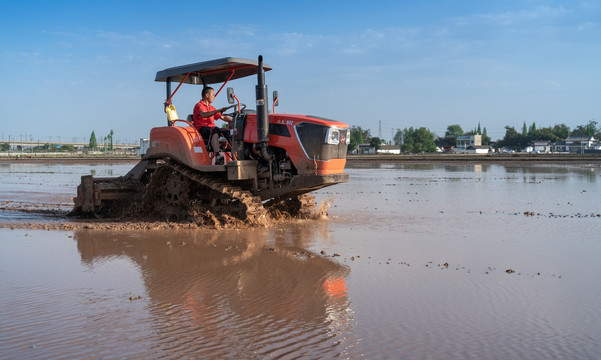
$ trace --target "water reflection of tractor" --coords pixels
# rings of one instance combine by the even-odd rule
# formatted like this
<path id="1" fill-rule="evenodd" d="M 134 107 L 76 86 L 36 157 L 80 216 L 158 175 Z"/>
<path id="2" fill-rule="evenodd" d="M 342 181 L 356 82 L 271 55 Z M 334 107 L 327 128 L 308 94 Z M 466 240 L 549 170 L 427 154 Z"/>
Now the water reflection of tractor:
<path id="1" fill-rule="evenodd" d="M 225 332 L 231 340 L 238 333 L 245 333 L 251 346 L 257 346 L 254 335 L 268 332 L 285 333 L 306 331 L 313 336 L 319 336 L 324 343 L 342 341 L 334 338 L 351 326 L 347 285 L 345 279 L 350 273 L 349 268 L 329 258 L 307 250 L 304 244 L 312 233 L 301 226 L 279 234 L 282 238 L 268 242 L 269 233 L 260 231 L 240 232 L 154 232 L 143 235 L 119 236 L 106 232 L 75 231 L 74 238 L 83 263 L 92 267 L 121 258 L 130 260 L 140 272 L 147 294 L 138 294 L 148 301 L 151 312 L 159 324 L 170 323 L 179 324 L 172 336 L 180 338 L 181 332 L 208 342 L 214 340 L 223 341 Z"/>
<path id="2" fill-rule="evenodd" d="M 147 208 L 155 208 L 168 215 L 171 210 L 184 208 L 192 202 L 212 207 L 221 206 L 240 218 L 264 217 L 265 208 L 285 203 L 294 213 L 300 213 L 313 206 L 314 198 L 307 193 L 324 187 L 348 181 L 348 175 L 344 173 L 350 131 L 347 124 L 309 115 L 268 114 L 267 88 L 265 84 L 265 72 L 272 69 L 259 57 L 258 61 L 234 58 L 226 58 L 170 68 L 157 72 L 155 81 L 166 82 L 167 101 L 165 105 L 168 121 L 167 126 L 153 128 L 150 133 L 150 147 L 139 163 L 126 175 L 118 178 L 98 178 L 83 176 L 75 200 L 74 214 L 109 215 L 125 202 L 143 198 Z M 202 137 L 192 124 L 189 116 L 186 121 L 179 118 L 171 100 L 182 84 L 203 85 L 224 83 L 217 93 L 231 80 L 257 74 L 258 81 L 256 92 L 256 110 L 250 110 L 240 103 L 232 88 L 227 88 L 228 103 L 234 103 L 232 113 L 227 115 L 233 118 L 230 128 L 231 139 L 226 141 L 223 148 L 211 150 L 209 139 Z M 179 84 L 174 92 L 170 91 L 172 82 Z M 278 100 L 277 92 L 274 92 L 274 110 Z"/>

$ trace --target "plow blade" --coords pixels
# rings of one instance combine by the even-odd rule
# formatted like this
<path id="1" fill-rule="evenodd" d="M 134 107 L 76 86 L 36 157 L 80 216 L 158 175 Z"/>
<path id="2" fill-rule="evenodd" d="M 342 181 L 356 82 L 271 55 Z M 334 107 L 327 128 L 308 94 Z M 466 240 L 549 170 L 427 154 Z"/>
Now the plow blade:
<path id="1" fill-rule="evenodd" d="M 77 197 L 73 199 L 75 204 L 74 211 L 86 214 L 91 214 L 96 213 L 104 200 L 121 200 L 130 199 L 139 194 L 139 185 L 134 181 L 124 181 L 120 178 L 98 178 L 88 175 L 81 178 L 81 183 L 77 189 Z"/>
<path id="2" fill-rule="evenodd" d="M 74 204 L 74 208 L 71 214 L 96 214 L 104 203 L 102 202 L 118 200 L 128 200 L 140 195 L 142 191 L 143 186 L 140 180 L 149 167 L 149 161 L 141 161 L 131 170 L 125 176 L 110 178 L 112 177 L 103 177 L 95 178 L 91 175 L 81 176 L 81 183 L 77 188 L 77 197 L 73 198 Z"/>

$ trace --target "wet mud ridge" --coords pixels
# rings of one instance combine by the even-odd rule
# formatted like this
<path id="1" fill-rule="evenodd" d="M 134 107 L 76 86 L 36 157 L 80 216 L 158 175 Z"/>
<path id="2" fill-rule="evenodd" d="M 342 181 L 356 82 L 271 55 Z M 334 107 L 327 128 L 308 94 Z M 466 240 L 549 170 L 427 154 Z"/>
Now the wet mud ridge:
<path id="1" fill-rule="evenodd" d="M 243 208 L 238 208 L 230 203 L 222 204 L 215 202 L 207 204 L 199 201 L 190 201 L 185 207 L 177 207 L 167 202 L 153 200 L 152 206 L 148 206 L 150 200 L 115 204 L 101 216 L 85 216 L 75 213 L 63 204 L 47 206 L 10 202 L 3 202 L 0 206 L 1 215 L 0 220 L 0 228 L 21 228 L 55 230 L 96 229 L 130 230 L 163 229 L 239 229 L 261 227 L 268 227 L 288 221 L 306 221 L 327 219 L 327 211 L 332 201 L 326 200 L 316 206 L 314 196 L 306 194 L 297 198 L 281 200 L 263 205 L 259 208 L 255 207 L 249 216 L 245 216 L 248 207 L 245 203 Z"/>

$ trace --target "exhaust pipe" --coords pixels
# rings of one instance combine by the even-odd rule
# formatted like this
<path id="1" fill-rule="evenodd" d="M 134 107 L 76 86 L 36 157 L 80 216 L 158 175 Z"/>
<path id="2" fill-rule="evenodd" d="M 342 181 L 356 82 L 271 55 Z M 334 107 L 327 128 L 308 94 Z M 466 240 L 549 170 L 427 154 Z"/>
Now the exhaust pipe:
<path id="1" fill-rule="evenodd" d="M 263 57 L 259 54 L 258 61 L 258 68 L 257 77 L 258 79 L 256 87 L 256 103 L 257 121 L 258 141 L 262 142 L 264 148 L 269 139 L 269 125 L 268 110 L 267 87 L 265 84 L 265 72 L 263 68 Z"/>

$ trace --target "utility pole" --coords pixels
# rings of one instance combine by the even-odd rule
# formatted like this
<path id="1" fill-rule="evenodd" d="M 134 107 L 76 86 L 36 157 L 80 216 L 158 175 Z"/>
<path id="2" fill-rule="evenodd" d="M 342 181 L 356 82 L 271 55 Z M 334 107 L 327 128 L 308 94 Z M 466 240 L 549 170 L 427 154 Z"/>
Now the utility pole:
<path id="1" fill-rule="evenodd" d="M 378 136 L 381 140 L 382 138 L 382 129 L 381 124 L 382 126 L 382 122 L 381 120 L 377 120 L 379 121 Z"/>

